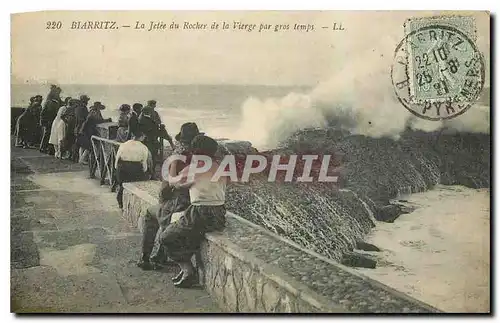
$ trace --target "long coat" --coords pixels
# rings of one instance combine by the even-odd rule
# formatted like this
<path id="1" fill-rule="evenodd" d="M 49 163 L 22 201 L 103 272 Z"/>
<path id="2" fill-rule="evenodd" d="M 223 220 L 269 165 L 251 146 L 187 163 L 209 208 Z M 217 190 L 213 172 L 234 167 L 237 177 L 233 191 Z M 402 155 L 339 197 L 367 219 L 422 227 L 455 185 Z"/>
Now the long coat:
<path id="1" fill-rule="evenodd" d="M 62 102 L 60 98 L 56 97 L 52 97 L 54 98 L 48 98 L 43 107 L 40 114 L 40 123 L 41 125 L 46 127 L 50 127 L 56 116 L 60 107 L 61 107 L 63 102 Z"/>
<path id="2" fill-rule="evenodd" d="M 51 130 L 51 134 L 49 139 L 49 143 L 55 145 L 61 145 L 61 143 L 64 139 L 65 137 L 66 125 L 62 118 L 62 116 L 66 108 L 64 105 L 63 107 L 59 108 L 59 110 L 52 124 Z"/>

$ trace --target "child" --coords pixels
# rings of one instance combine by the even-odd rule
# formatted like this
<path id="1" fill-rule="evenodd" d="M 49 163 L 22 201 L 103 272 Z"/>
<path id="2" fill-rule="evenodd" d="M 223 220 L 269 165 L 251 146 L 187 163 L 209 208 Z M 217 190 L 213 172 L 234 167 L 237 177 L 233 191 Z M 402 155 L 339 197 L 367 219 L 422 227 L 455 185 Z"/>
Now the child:
<path id="1" fill-rule="evenodd" d="M 50 137 L 49 140 L 49 144 L 52 144 L 54 146 L 55 154 L 55 158 L 62 159 L 62 150 L 64 142 L 66 124 L 62 119 L 62 115 L 67 107 L 64 106 L 59 108 L 57 115 L 52 124 Z"/>

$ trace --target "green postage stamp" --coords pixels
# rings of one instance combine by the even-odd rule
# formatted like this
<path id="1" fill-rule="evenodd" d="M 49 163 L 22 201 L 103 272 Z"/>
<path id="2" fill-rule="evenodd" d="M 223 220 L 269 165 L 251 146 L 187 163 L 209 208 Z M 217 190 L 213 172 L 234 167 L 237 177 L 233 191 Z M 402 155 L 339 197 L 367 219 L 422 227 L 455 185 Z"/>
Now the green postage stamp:
<path id="1" fill-rule="evenodd" d="M 474 102 L 481 91 L 484 81 L 484 68 L 482 58 L 475 44 L 476 37 L 475 22 L 473 17 L 461 16 L 441 16 L 439 17 L 427 17 L 407 20 L 405 24 L 407 63 L 407 70 L 409 86 L 409 101 L 415 104 L 420 104 L 440 102 Z"/>

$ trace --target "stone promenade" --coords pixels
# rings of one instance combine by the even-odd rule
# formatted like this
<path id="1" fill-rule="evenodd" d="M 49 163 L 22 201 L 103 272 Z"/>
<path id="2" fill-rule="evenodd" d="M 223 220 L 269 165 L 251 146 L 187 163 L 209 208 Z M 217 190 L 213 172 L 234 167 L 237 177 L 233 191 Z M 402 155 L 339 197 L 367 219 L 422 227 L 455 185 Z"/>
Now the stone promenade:
<path id="1" fill-rule="evenodd" d="M 155 313 L 179 313 L 222 312 L 203 288 L 184 290 L 174 288 L 171 279 L 176 270 L 171 268 L 162 272 L 145 272 L 134 266 L 140 251 L 140 236 L 136 229 L 130 227 L 122 217 L 115 198 L 115 193 L 111 193 L 108 186 L 99 186 L 98 180 L 88 180 L 88 168 L 66 161 L 60 161 L 31 149 L 12 148 L 11 155 L 11 311 L 18 313 L 64 312 Z"/>

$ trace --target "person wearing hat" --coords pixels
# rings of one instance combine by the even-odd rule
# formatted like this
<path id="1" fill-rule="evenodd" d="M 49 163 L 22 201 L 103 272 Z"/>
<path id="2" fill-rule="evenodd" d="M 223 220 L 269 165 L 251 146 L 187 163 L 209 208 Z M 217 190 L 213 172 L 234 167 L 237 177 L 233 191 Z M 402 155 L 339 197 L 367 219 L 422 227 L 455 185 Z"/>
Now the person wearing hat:
<path id="1" fill-rule="evenodd" d="M 173 279 L 175 287 L 187 288 L 196 283 L 191 257 L 199 248 L 206 232 L 221 230 L 225 227 L 225 194 L 227 182 L 227 177 L 213 178 L 220 166 L 215 157 L 218 150 L 218 143 L 213 139 L 204 135 L 198 135 L 191 141 L 191 151 L 193 155 L 202 155 L 211 159 L 212 164 L 209 170 L 203 173 L 196 173 L 192 177 L 190 169 L 199 165 L 189 163 L 177 176 L 175 172 L 177 160 L 170 165 L 168 183 L 175 188 L 189 188 L 190 205 L 176 222 L 170 223 L 161 235 L 160 240 L 165 247 L 170 258 L 178 264 L 181 270 Z"/>
<path id="2" fill-rule="evenodd" d="M 40 116 L 40 124 L 43 133 L 40 145 L 40 152 L 45 153 L 50 153 L 49 138 L 51 134 L 51 127 L 54 120 L 55 119 L 60 107 L 63 105 L 60 95 L 62 91 L 61 88 L 54 85 L 52 85 L 46 101 L 41 111 Z"/>
<path id="3" fill-rule="evenodd" d="M 200 132 L 198 127 L 196 123 L 192 122 L 188 122 L 181 125 L 181 128 L 178 134 L 176 134 L 175 139 L 180 145 L 183 149 L 184 148 L 190 147 L 191 143 L 191 141 L 198 135 L 203 134 L 205 133 Z"/>
<path id="4" fill-rule="evenodd" d="M 88 164 L 88 157 L 90 153 L 91 147 L 91 137 L 94 135 L 98 135 L 97 128 L 98 124 L 111 121 L 111 118 L 104 119 L 100 111 L 105 109 L 105 107 L 100 101 L 96 101 L 90 109 L 86 121 L 82 125 L 80 132 L 77 139 L 80 150 L 79 163 Z"/>
<path id="5" fill-rule="evenodd" d="M 138 120 L 143 108 L 143 105 L 139 103 L 134 103 L 130 114 L 129 116 L 128 127 L 128 135 L 127 140 L 130 140 L 134 134 L 139 128 L 139 125 Z"/>
<path id="6" fill-rule="evenodd" d="M 31 97 L 29 105 L 17 119 L 16 121 L 15 136 L 15 146 L 17 147 L 28 148 L 30 139 L 29 133 L 30 129 L 31 121 L 34 118 L 32 106 L 33 107 L 35 103 L 35 97 Z"/>
<path id="7" fill-rule="evenodd" d="M 76 137 L 74 131 L 76 120 L 76 110 L 80 104 L 79 100 L 73 99 L 69 97 L 65 99 L 66 103 L 66 107 L 61 117 L 65 124 L 65 136 L 62 144 L 61 149 L 63 155 L 62 159 L 68 159 L 73 160 L 74 156 L 74 146 L 76 141 Z"/>
<path id="8" fill-rule="evenodd" d="M 115 140 L 118 142 L 125 142 L 130 139 L 128 139 L 128 127 L 130 115 L 131 108 L 129 104 L 122 104 L 119 109 L 120 112 L 118 120 L 118 124 L 117 135 Z"/>
<path id="9" fill-rule="evenodd" d="M 88 114 L 88 110 L 87 106 L 90 99 L 87 95 L 83 94 L 84 95 L 80 95 L 78 104 L 75 108 L 75 123 L 73 131 L 75 137 L 78 138 L 81 128 L 83 124 L 87 118 Z M 83 150 L 79 145 L 77 139 L 75 139 L 74 143 L 72 147 L 72 159 L 74 162 L 78 162 L 79 158 L 83 152 Z"/>
<path id="10" fill-rule="evenodd" d="M 157 104 L 156 100 L 150 100 L 148 101 L 147 102 L 146 107 L 143 108 L 143 111 L 147 111 L 148 114 L 150 114 L 154 122 L 158 124 L 158 125 L 161 124 L 161 119 L 159 114 L 155 109 Z"/>
<path id="11" fill-rule="evenodd" d="M 33 117 L 34 121 L 33 121 L 30 133 L 31 133 L 31 145 L 34 146 L 39 144 L 41 139 L 41 130 L 42 130 L 40 126 L 40 113 L 41 115 L 43 97 L 40 95 L 36 95 L 34 101 L 34 102 L 31 108 L 33 113 Z"/>
<path id="12" fill-rule="evenodd" d="M 158 139 L 160 135 L 160 130 L 161 120 L 158 113 L 154 109 L 156 106 L 156 101 L 150 100 L 144 108 L 143 108 L 138 120 L 139 127 L 140 131 L 144 133 L 145 137 L 144 143 L 148 148 L 152 154 L 153 164 L 153 168 L 156 168 L 156 163 L 157 155 L 159 147 L 159 143 Z"/>

